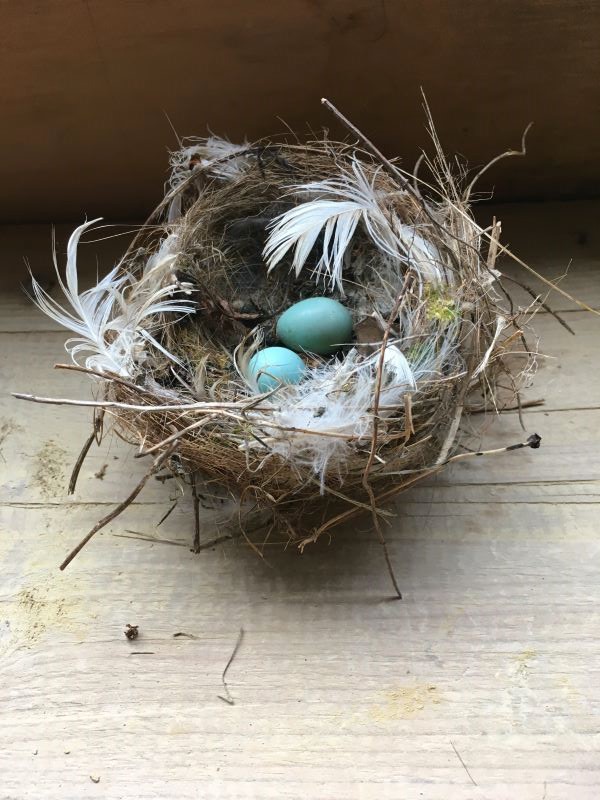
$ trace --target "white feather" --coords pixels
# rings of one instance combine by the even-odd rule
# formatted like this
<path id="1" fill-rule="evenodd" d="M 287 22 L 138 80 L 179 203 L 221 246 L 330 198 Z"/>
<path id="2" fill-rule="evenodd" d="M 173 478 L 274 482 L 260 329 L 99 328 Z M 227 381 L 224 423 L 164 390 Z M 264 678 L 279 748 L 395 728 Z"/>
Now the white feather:
<path id="1" fill-rule="evenodd" d="M 323 250 L 315 269 L 317 279 L 328 280 L 331 289 L 336 287 L 343 292 L 342 281 L 344 258 L 359 223 L 383 255 L 408 264 L 416 269 L 422 277 L 428 280 L 439 280 L 441 276 L 440 259 L 435 247 L 419 236 L 413 227 L 401 223 L 390 204 L 385 204 L 386 194 L 374 188 L 378 169 L 369 177 L 356 156 L 352 161 L 351 169 L 341 174 L 339 178 L 290 187 L 293 195 L 310 195 L 316 198 L 295 207 L 274 219 L 269 226 L 270 231 L 263 254 L 270 272 L 294 247 L 292 267 L 298 277 L 319 236 L 323 231 Z"/>
<path id="2" fill-rule="evenodd" d="M 118 275 L 120 268 L 116 267 L 95 286 L 83 292 L 79 292 L 77 265 L 77 248 L 82 232 L 99 220 L 93 220 L 78 227 L 70 237 L 67 249 L 67 262 L 64 282 L 60 274 L 54 252 L 54 263 L 60 287 L 67 301 L 68 307 L 62 306 L 47 293 L 32 276 L 33 300 L 46 315 L 77 335 L 64 344 L 75 364 L 80 354 L 87 353 L 85 365 L 89 368 L 131 377 L 137 372 L 137 364 L 146 357 L 146 343 L 150 342 L 172 360 L 177 360 L 163 348 L 155 338 L 157 317 L 165 313 L 189 313 L 195 308 L 193 303 L 170 299 L 174 289 L 173 285 L 162 285 L 148 280 L 138 283 L 126 272 Z"/>
<path id="3" fill-rule="evenodd" d="M 270 272 L 293 246 L 294 254 L 292 266 L 297 277 L 301 271 L 320 233 L 324 229 L 323 251 L 315 270 L 317 278 L 328 277 L 331 288 L 335 286 L 342 289 L 341 279 L 345 252 L 352 238 L 363 211 L 357 204 L 349 201 L 316 200 L 297 206 L 274 220 L 270 225 L 271 231 L 264 249 L 264 255 Z"/>
<path id="4" fill-rule="evenodd" d="M 293 195 L 313 195 L 315 199 L 301 204 L 274 219 L 269 226 L 270 233 L 264 248 L 264 256 L 270 271 L 280 262 L 290 249 L 294 248 L 293 268 L 298 276 L 321 232 L 324 234 L 322 254 L 315 269 L 317 280 L 321 278 L 328 280 L 331 288 L 337 287 L 342 291 L 342 273 L 346 251 L 360 222 L 378 247 L 391 255 L 397 255 L 397 243 L 388 219 L 379 203 L 374 184 L 376 172 L 370 180 L 359 161 L 355 158 L 352 163 L 352 170 L 342 174 L 339 178 L 290 187 Z"/>

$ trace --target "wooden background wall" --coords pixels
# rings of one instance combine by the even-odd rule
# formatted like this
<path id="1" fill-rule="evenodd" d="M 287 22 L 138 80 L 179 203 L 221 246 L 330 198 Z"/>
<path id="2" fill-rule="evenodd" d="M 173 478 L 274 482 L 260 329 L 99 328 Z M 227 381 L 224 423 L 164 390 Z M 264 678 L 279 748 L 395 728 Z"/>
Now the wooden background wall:
<path id="1" fill-rule="evenodd" d="M 584 0 L 287 0 L 276 4 L 270 0 L 29 0 L 17 3 L 0 0 L 0 95 L 2 106 L 0 133 L 0 222 L 73 220 L 100 214 L 112 219 L 142 218 L 160 196 L 165 175 L 166 147 L 175 143 L 163 112 L 168 113 L 180 135 L 204 134 L 208 127 L 231 138 L 254 137 L 283 130 L 279 115 L 296 130 L 333 124 L 318 103 L 327 94 L 388 153 L 404 155 L 409 165 L 425 139 L 418 86 L 424 86 L 448 152 L 459 151 L 476 164 L 511 146 L 518 146 L 524 126 L 533 119 L 528 158 L 494 169 L 485 188 L 498 185 L 496 196 L 502 199 L 559 198 L 596 194 L 600 186 L 600 3 Z"/>

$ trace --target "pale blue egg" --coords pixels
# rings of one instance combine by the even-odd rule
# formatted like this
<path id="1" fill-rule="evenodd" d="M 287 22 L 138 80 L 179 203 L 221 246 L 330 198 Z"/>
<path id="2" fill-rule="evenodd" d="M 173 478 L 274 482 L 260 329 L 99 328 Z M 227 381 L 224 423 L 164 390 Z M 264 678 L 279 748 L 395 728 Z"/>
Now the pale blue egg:
<path id="1" fill-rule="evenodd" d="M 260 392 L 267 392 L 282 384 L 296 384 L 302 379 L 306 371 L 306 366 L 303 360 L 294 352 L 286 348 L 274 346 L 266 348 L 257 352 L 251 359 L 249 363 L 249 371 L 256 381 Z"/>
<path id="2" fill-rule="evenodd" d="M 297 351 L 304 351 L 324 355 L 331 354 L 343 344 L 349 343 L 352 337 L 352 317 L 350 311 L 337 301 L 327 297 L 315 297 L 298 302 L 286 310 L 279 318 L 276 329 L 278 338 L 289 347 Z"/>

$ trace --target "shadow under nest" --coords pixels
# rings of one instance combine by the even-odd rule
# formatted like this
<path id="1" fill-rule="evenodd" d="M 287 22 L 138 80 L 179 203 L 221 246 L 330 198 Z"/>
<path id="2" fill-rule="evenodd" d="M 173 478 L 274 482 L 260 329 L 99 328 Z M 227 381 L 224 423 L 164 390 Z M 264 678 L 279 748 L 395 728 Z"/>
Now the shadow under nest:
<path id="1" fill-rule="evenodd" d="M 463 189 L 464 175 L 454 178 L 432 126 L 434 157 L 424 159 L 428 180 L 401 170 L 348 123 L 360 142 L 266 142 L 238 146 L 215 138 L 190 140 L 173 156 L 171 183 L 163 201 L 140 230 L 109 281 L 95 309 L 108 323 L 92 344 L 76 345 L 93 353 L 81 368 L 99 381 L 101 397 L 95 404 L 95 429 L 85 447 L 100 437 L 104 413 L 114 417 L 117 432 L 155 462 L 128 501 L 168 462 L 183 479 L 224 486 L 240 503 L 239 523 L 246 535 L 263 513 L 301 547 L 359 513 L 370 512 L 376 532 L 384 545 L 380 521 L 386 500 L 452 461 L 461 417 L 470 393 L 480 391 L 489 407 L 500 411 L 499 383 L 514 397 L 533 370 L 534 356 L 522 333 L 531 310 L 515 310 L 495 268 L 501 226 L 496 221 L 485 231 L 475 222 L 468 206 L 473 182 Z M 352 336 L 325 356 L 301 351 L 306 371 L 301 381 L 260 391 L 251 358 L 264 347 L 277 345 L 277 322 L 282 312 L 303 300 L 320 296 L 338 300 L 352 315 Z M 77 292 L 74 260 L 81 227 L 70 241 L 65 292 L 73 306 Z M 49 299 L 39 292 L 35 299 L 48 314 Z M 515 349 L 521 354 L 517 370 L 511 360 Z M 538 446 L 529 440 L 517 446 Z"/>

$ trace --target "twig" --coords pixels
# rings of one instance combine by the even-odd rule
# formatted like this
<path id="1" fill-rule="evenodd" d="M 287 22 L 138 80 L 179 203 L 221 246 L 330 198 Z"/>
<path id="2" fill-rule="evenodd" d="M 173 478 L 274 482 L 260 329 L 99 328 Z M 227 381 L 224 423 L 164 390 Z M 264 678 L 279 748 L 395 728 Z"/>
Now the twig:
<path id="1" fill-rule="evenodd" d="M 175 509 L 177 506 L 179 501 L 175 499 L 175 501 L 167 511 L 161 518 L 156 527 L 160 527 L 162 524 L 170 515 Z"/>
<path id="2" fill-rule="evenodd" d="M 572 335 L 576 335 L 574 330 L 570 327 L 566 321 L 545 302 L 541 300 L 541 296 L 527 285 L 503 273 L 501 278 L 504 278 L 519 286 L 527 292 L 530 296 L 534 298 L 539 305 L 548 313 L 552 315 L 557 321 L 562 326 Z"/>
<path id="3" fill-rule="evenodd" d="M 235 702 L 231 696 L 228 686 L 225 679 L 227 673 L 241 645 L 244 634 L 244 630 L 241 626 L 236 643 L 229 659 L 222 673 L 222 681 L 225 693 L 225 695 L 217 695 L 218 698 L 230 705 L 234 705 Z"/>
<path id="4" fill-rule="evenodd" d="M 453 749 L 457 757 L 462 765 L 468 776 L 474 786 L 478 785 L 472 776 L 463 759 L 462 758 L 453 742 L 450 740 Z"/>
<path id="5" fill-rule="evenodd" d="M 243 413 L 245 409 L 236 402 L 208 402 L 155 405 L 148 404 L 144 405 L 126 403 L 115 401 L 78 400 L 67 398 L 57 398 L 43 397 L 24 393 L 12 392 L 12 396 L 19 399 L 35 403 L 109 409 L 116 409 L 146 413 L 151 413 L 167 411 L 191 411 L 213 413 L 217 410 L 233 409 Z"/>
<path id="6" fill-rule="evenodd" d="M 104 414 L 104 410 L 100 409 L 98 413 L 94 412 L 93 427 L 92 432 L 86 440 L 74 465 L 71 475 L 68 487 L 68 495 L 73 495 L 75 491 L 78 478 L 82 466 L 93 442 L 96 441 L 99 445 L 101 435 L 102 425 Z"/>
<path id="7" fill-rule="evenodd" d="M 200 499 L 197 491 L 196 476 L 196 472 L 192 472 L 190 478 L 191 482 L 194 512 L 194 523 L 195 527 L 192 552 L 196 554 L 200 552 L 201 549 L 200 544 Z"/>
<path id="8" fill-rule="evenodd" d="M 538 398 L 511 405 L 502 406 L 498 409 L 502 413 L 516 410 L 542 406 L 546 401 L 542 398 Z M 485 404 L 480 406 L 466 406 L 465 411 L 470 415 L 484 413 L 490 409 Z"/>
<path id="9" fill-rule="evenodd" d="M 186 547 L 187 543 L 184 541 L 165 539 L 144 534 L 136 531 L 126 529 L 126 533 L 121 534 L 117 533 L 111 534 L 116 538 L 122 538 L 146 541 L 152 543 L 162 543 L 182 547 Z"/>
<path id="10" fill-rule="evenodd" d="M 468 200 L 470 196 L 471 192 L 475 185 L 484 173 L 492 167 L 496 163 L 504 158 L 516 156 L 525 157 L 527 152 L 526 149 L 526 138 L 529 131 L 533 125 L 533 122 L 530 122 L 525 129 L 522 135 L 521 144 L 521 150 L 515 150 L 511 149 L 498 155 L 481 168 L 471 181 L 464 192 L 465 199 Z"/>
<path id="11" fill-rule="evenodd" d="M 181 638 L 198 639 L 199 637 L 193 634 L 185 632 L 177 632 L 173 634 L 173 638 Z"/>
<path id="12" fill-rule="evenodd" d="M 449 458 L 438 466 L 444 466 L 456 461 L 475 456 L 482 456 L 498 454 L 512 451 L 524 448 L 539 449 L 542 439 L 536 432 L 528 437 L 526 441 L 499 448 L 457 454 Z"/>
<path id="13" fill-rule="evenodd" d="M 77 482 L 81 468 L 89 451 L 91 446 L 96 439 L 96 433 L 93 429 L 91 433 L 87 438 L 81 450 L 73 468 L 69 482 L 67 493 L 72 496 L 75 492 Z"/>
<path id="14" fill-rule="evenodd" d="M 152 543 L 162 543 L 176 546 L 185 547 L 190 546 L 183 541 L 167 539 L 156 537 L 131 530 L 127 530 L 125 534 L 120 534 L 116 533 L 112 535 L 117 538 L 123 538 L 146 541 Z M 234 540 L 240 538 L 241 533 L 224 534 L 205 541 L 200 546 L 200 551 L 208 549 L 224 542 Z"/>
<path id="15" fill-rule="evenodd" d="M 369 497 L 374 529 L 381 544 L 391 581 L 398 598 L 402 600 L 402 595 L 396 578 L 384 535 L 378 517 L 374 492 L 369 480 L 369 476 L 375 457 L 377 443 L 379 420 L 379 403 L 384 367 L 385 353 L 393 322 L 398 312 L 407 286 L 408 278 L 407 278 L 397 298 L 391 313 L 382 338 L 377 370 L 376 382 L 373 403 L 373 429 L 370 453 L 362 477 L 362 484 Z"/>
<path id="16" fill-rule="evenodd" d="M 173 445 L 156 458 L 151 468 L 144 476 L 127 498 L 112 510 L 109 514 L 102 518 L 69 554 L 65 559 L 60 566 L 60 571 L 64 570 L 96 533 L 121 514 L 134 500 L 144 487 L 149 478 L 158 471 L 174 452 L 175 448 Z"/>
<path id="17" fill-rule="evenodd" d="M 342 124 L 352 132 L 371 152 L 375 154 L 388 169 L 394 173 L 403 189 L 409 188 L 409 183 L 399 170 L 387 158 L 355 125 L 326 98 L 322 98 L 321 103 L 342 122 Z"/>
<path id="18" fill-rule="evenodd" d="M 533 433 L 528 437 L 526 441 L 499 448 L 475 451 L 471 450 L 467 452 L 457 454 L 436 464 L 434 469 L 426 468 L 422 470 L 409 470 L 402 472 L 384 472 L 382 474 L 388 477 L 395 475 L 403 475 L 411 473 L 422 473 L 425 477 L 432 473 L 451 463 L 468 458 L 485 456 L 499 454 L 525 448 L 538 449 L 541 445 L 542 438 L 537 433 Z"/>

